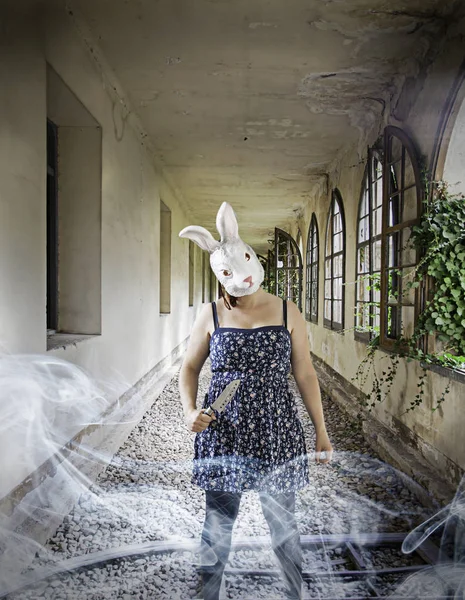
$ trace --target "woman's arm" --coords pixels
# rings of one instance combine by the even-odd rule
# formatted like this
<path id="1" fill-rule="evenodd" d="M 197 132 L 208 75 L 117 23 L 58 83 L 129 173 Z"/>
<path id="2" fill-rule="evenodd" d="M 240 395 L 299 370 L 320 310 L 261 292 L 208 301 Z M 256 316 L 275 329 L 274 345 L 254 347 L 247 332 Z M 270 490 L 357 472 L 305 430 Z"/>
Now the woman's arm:
<path id="1" fill-rule="evenodd" d="M 214 416 L 210 417 L 196 408 L 196 401 L 198 389 L 198 378 L 201 370 L 209 354 L 209 327 L 212 316 L 211 304 L 206 304 L 202 308 L 194 324 L 179 376 L 179 390 L 184 414 L 186 422 L 190 430 L 197 432 L 206 429 Z"/>
<path id="2" fill-rule="evenodd" d="M 288 302 L 288 322 L 291 333 L 292 348 L 291 359 L 292 371 L 306 408 L 314 425 L 317 438 L 316 450 L 317 454 L 317 462 L 319 462 L 319 453 L 322 451 L 331 452 L 332 448 L 327 434 L 322 405 L 320 388 L 315 370 L 311 360 L 307 334 L 306 324 L 297 306 L 292 302 Z M 326 459 L 320 462 L 329 462 L 331 455 Z"/>

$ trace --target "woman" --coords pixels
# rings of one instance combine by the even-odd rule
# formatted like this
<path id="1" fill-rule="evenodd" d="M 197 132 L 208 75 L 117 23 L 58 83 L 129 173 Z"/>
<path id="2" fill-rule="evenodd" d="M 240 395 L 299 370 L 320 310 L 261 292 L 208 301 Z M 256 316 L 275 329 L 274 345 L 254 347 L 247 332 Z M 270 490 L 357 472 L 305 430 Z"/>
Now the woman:
<path id="1" fill-rule="evenodd" d="M 229 554 L 232 530 L 238 512 L 242 491 L 258 490 L 264 515 L 270 528 L 273 549 L 279 561 L 286 587 L 286 598 L 301 599 L 302 557 L 299 535 L 295 519 L 295 491 L 309 484 L 308 468 L 304 435 L 287 379 L 290 366 L 316 431 L 316 462 L 325 463 L 331 461 L 332 447 L 326 431 L 318 382 L 310 357 L 305 323 L 296 305 L 282 300 L 264 291 L 260 286 L 264 277 L 263 269 L 252 248 L 240 239 L 235 215 L 230 205 L 224 202 L 217 215 L 217 228 L 221 235 L 221 242 L 216 241 L 205 228 L 194 226 L 185 228 L 179 235 L 191 239 L 210 254 L 210 263 L 222 286 L 223 298 L 217 303 L 204 305 L 195 323 L 180 374 L 180 392 L 186 423 L 190 431 L 196 432 L 193 482 L 206 490 L 206 513 L 201 545 L 204 600 L 218 600 L 222 576 Z M 210 417 L 202 411 L 210 406 L 227 385 L 236 378 L 241 380 L 238 390 L 223 412 Z M 208 395 L 201 409 L 196 406 L 199 373 L 210 353 L 212 367 L 212 378 Z"/>

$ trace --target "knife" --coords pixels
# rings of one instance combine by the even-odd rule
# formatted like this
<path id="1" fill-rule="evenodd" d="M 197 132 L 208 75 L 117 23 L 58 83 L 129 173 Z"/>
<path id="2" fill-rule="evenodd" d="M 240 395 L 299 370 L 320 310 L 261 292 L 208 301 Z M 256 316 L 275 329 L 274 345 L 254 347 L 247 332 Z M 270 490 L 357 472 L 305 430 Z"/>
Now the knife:
<path id="1" fill-rule="evenodd" d="M 227 404 L 231 401 L 239 386 L 241 381 L 239 378 L 230 382 L 223 391 L 213 403 L 208 408 L 203 410 L 204 413 L 210 416 L 215 411 L 219 412 L 223 412 Z M 217 424 L 214 420 L 210 424 L 214 429 Z"/>

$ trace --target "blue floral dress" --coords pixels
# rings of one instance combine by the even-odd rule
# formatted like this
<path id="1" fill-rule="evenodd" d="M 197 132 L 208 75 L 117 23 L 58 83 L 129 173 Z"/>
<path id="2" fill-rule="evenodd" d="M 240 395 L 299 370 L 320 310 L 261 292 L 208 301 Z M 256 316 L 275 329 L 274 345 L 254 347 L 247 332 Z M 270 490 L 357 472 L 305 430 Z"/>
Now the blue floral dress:
<path id="1" fill-rule="evenodd" d="M 284 325 L 274 325 L 248 329 L 220 327 L 218 323 L 216 304 L 212 303 L 215 328 L 210 341 L 210 354 L 212 370 L 212 377 L 209 390 L 202 407 L 209 407 L 231 380 L 241 378 L 241 383 L 235 395 L 222 413 L 216 413 L 217 425 L 196 434 L 194 447 L 195 451 L 192 482 L 204 489 L 237 492 L 254 490 L 272 493 L 289 492 L 306 486 L 309 481 L 304 435 L 294 399 L 288 385 L 288 374 L 290 369 L 291 341 L 287 325 L 287 304 L 283 301 Z"/>

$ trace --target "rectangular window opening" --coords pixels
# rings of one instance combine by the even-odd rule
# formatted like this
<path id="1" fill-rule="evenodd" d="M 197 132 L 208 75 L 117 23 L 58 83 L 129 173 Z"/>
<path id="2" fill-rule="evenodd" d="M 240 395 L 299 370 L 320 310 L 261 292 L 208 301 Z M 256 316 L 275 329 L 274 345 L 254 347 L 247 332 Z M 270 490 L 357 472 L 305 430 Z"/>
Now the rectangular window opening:
<path id="1" fill-rule="evenodd" d="M 101 333 L 101 196 L 102 174 L 102 131 L 100 125 L 72 91 L 48 64 L 46 74 L 46 94 L 47 112 L 46 135 L 47 164 L 46 179 L 46 317 L 48 349 L 73 343 Z"/>
<path id="2" fill-rule="evenodd" d="M 193 241 L 189 240 L 189 251 L 188 249 L 189 254 L 188 258 L 189 264 L 189 275 L 188 273 L 189 279 L 189 305 L 190 307 L 194 305 L 194 284 L 195 262 L 195 246 Z"/>
<path id="3" fill-rule="evenodd" d="M 171 210 L 160 200 L 160 314 L 169 314 L 171 310 Z"/>

